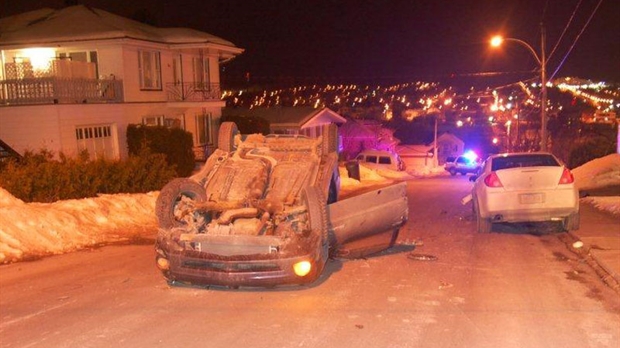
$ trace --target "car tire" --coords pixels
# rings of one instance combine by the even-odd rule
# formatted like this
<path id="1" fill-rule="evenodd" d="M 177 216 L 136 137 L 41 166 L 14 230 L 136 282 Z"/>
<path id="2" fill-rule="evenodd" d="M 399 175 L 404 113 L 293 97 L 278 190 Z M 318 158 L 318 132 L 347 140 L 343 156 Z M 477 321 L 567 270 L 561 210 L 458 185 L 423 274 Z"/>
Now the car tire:
<path id="1" fill-rule="evenodd" d="M 320 262 L 318 272 L 321 273 L 329 255 L 329 249 L 332 242 L 335 241 L 335 237 L 333 238 L 329 234 L 327 223 L 327 204 L 319 188 L 315 186 L 307 186 L 302 190 L 301 197 L 303 202 L 307 208 L 310 228 L 313 234 L 321 235 L 321 254 L 323 258 Z"/>
<path id="2" fill-rule="evenodd" d="M 481 214 L 477 200 L 476 200 L 474 204 L 475 204 L 475 208 L 474 208 L 476 219 L 477 225 L 477 229 L 478 233 L 490 233 L 492 228 L 492 222 L 487 218 L 482 218 Z"/>
<path id="3" fill-rule="evenodd" d="M 177 218 L 175 213 L 183 197 L 190 198 L 190 202 L 204 202 L 207 198 L 205 188 L 193 180 L 185 178 L 176 178 L 169 183 L 161 190 L 156 202 L 155 211 L 159 222 L 159 226 L 166 229 L 188 225 L 187 223 Z"/>
<path id="4" fill-rule="evenodd" d="M 311 230 L 315 233 L 319 233 L 322 237 L 324 241 L 328 241 L 327 222 L 327 211 L 326 202 L 318 187 L 314 186 L 308 186 L 303 189 L 301 196 L 303 202 L 306 206 L 308 211 L 308 215 Z"/>
<path id="5" fill-rule="evenodd" d="M 322 151 L 323 155 L 334 152 L 338 152 L 338 128 L 336 124 L 330 124 L 325 126 L 323 137 L 322 147 Z"/>
<path id="6" fill-rule="evenodd" d="M 450 175 L 454 176 L 458 173 L 453 169 L 450 169 L 449 171 Z"/>
<path id="7" fill-rule="evenodd" d="M 226 152 L 231 152 L 236 150 L 235 140 L 235 136 L 239 133 L 237 126 L 234 122 L 223 122 L 219 128 L 218 137 L 218 148 Z"/>
<path id="8" fill-rule="evenodd" d="M 565 218 L 564 219 L 562 223 L 562 226 L 564 230 L 569 231 L 574 231 L 579 229 L 580 225 L 580 216 L 579 212 L 577 212 L 571 214 Z"/>

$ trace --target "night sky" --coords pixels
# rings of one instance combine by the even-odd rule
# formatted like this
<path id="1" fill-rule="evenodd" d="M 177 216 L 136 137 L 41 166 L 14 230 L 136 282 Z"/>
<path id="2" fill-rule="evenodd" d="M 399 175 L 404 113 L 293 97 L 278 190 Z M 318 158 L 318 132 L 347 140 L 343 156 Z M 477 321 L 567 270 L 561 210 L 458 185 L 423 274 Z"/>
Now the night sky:
<path id="1" fill-rule="evenodd" d="M 383 83 L 449 78 L 484 79 L 484 73 L 496 73 L 507 79 L 519 80 L 537 76 L 533 70 L 539 66 L 525 47 L 508 42 L 499 50 L 489 48 L 488 39 L 497 32 L 528 42 L 540 55 L 540 23 L 544 20 L 547 36 L 547 54 L 551 52 L 573 15 L 572 21 L 548 64 L 548 76 L 552 75 L 570 47 L 575 45 L 555 77 L 570 76 L 620 82 L 620 0 L 374 0 L 157 0 L 153 1 L 137 0 L 73 0 L 80 3 L 162 27 L 189 27 L 219 36 L 246 50 L 243 54 L 225 65 L 224 78 L 239 78 L 248 72 L 253 81 L 270 78 L 287 78 L 310 81 L 321 80 L 331 82 L 362 80 Z M 0 13 L 4 16 L 44 7 L 61 8 L 66 2 L 62 0 L 1 0 Z M 577 38 L 599 2 L 600 5 L 583 33 Z"/>

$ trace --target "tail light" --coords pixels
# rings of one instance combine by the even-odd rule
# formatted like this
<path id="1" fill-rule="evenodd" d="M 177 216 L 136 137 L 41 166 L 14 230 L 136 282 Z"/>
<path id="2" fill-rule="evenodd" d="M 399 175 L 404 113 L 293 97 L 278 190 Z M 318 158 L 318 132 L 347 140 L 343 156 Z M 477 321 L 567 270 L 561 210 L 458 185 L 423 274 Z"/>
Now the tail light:
<path id="1" fill-rule="evenodd" d="M 559 181 L 559 184 L 570 184 L 574 182 L 574 177 L 573 175 L 568 168 L 564 168 L 562 175 Z"/>
<path id="2" fill-rule="evenodd" d="M 495 172 L 491 172 L 488 176 L 485 177 L 484 182 L 486 186 L 491 187 L 503 187 L 503 185 Z"/>

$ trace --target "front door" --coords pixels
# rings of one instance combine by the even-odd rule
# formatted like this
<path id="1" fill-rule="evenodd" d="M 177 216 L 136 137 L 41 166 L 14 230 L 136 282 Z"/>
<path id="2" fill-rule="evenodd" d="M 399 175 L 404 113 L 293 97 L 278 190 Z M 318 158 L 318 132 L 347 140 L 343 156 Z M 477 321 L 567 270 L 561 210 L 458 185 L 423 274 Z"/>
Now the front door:
<path id="1" fill-rule="evenodd" d="M 330 233 L 336 240 L 332 242 L 336 256 L 346 258 L 355 258 L 360 257 L 381 251 L 393 246 L 397 238 L 400 227 L 404 225 L 408 219 L 408 208 L 406 183 L 402 182 L 338 201 L 327 206 L 329 221 L 328 226 Z"/>

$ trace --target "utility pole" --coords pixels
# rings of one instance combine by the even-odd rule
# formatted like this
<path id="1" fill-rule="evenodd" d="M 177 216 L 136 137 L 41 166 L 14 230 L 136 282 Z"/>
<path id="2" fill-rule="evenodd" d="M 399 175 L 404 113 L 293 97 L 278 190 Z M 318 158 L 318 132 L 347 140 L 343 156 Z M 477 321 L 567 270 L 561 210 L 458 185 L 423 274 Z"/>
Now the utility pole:
<path id="1" fill-rule="evenodd" d="M 541 151 L 547 151 L 547 114 L 546 109 L 547 105 L 546 68 L 545 38 L 545 27 L 541 22 L 541 84 L 542 82 L 541 92 Z"/>

